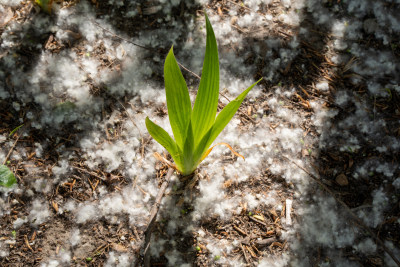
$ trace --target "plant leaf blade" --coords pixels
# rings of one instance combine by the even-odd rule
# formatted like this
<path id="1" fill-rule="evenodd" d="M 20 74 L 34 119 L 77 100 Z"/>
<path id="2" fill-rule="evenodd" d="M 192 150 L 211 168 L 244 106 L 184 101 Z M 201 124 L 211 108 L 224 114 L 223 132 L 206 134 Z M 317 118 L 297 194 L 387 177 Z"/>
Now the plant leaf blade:
<path id="1" fill-rule="evenodd" d="M 226 126 L 239 108 L 244 99 L 250 91 L 256 84 L 262 80 L 262 78 L 256 82 L 249 87 L 244 91 L 235 99 L 228 103 L 218 115 L 216 119 L 214 124 L 207 134 L 203 137 L 200 143 L 195 152 L 196 158 L 202 159 L 202 157 L 212 143 L 218 136 Z"/>
<path id="2" fill-rule="evenodd" d="M 194 133 L 194 137 L 196 144 L 200 142 L 201 139 L 213 125 L 217 111 L 219 91 L 219 64 L 217 43 L 213 29 L 206 14 L 206 29 L 207 33 L 206 44 L 206 51 L 204 59 L 202 73 L 199 87 L 193 109 L 192 118 Z"/>
<path id="3" fill-rule="evenodd" d="M 146 127 L 151 136 L 167 150 L 170 154 L 174 160 L 175 164 L 176 164 L 178 169 L 181 169 L 182 165 L 181 164 L 181 160 L 182 154 L 179 149 L 179 148 L 176 143 L 164 129 L 153 122 L 147 117 L 146 118 Z"/>
<path id="4" fill-rule="evenodd" d="M 194 161 L 194 149 L 195 145 L 194 142 L 194 138 L 192 124 L 190 121 L 189 124 L 187 131 L 186 138 L 183 150 L 183 161 L 182 163 L 183 167 L 182 174 L 185 175 L 191 174 L 197 166 Z"/>
<path id="5" fill-rule="evenodd" d="M 192 110 L 191 105 L 188 89 L 186 83 L 175 58 L 172 47 L 169 52 L 165 61 L 164 68 L 164 76 L 168 113 L 171 126 L 177 145 L 182 149 L 183 145 L 185 141 L 185 136 L 190 119 Z"/>

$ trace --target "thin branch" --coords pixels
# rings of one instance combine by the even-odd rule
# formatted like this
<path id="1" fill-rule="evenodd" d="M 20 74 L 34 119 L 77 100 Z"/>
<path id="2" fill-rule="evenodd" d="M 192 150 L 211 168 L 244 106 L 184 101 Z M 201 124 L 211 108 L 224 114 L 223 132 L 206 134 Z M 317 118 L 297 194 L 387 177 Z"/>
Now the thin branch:
<path id="1" fill-rule="evenodd" d="M 100 28 L 106 32 L 107 32 L 112 35 L 112 36 L 125 41 L 136 46 L 147 50 L 154 51 L 156 50 L 153 48 L 144 46 L 133 42 L 128 39 L 122 37 L 118 35 L 117 35 L 110 30 L 107 29 L 102 26 L 97 22 L 92 19 L 91 20 L 92 24 L 93 23 Z"/>
<path id="2" fill-rule="evenodd" d="M 18 142 L 19 139 L 21 135 L 18 135 L 18 136 L 14 143 L 10 149 L 8 153 L 3 162 L 3 165 L 6 165 L 7 161 L 15 147 L 17 142 Z"/>
<path id="3" fill-rule="evenodd" d="M 112 35 L 112 36 L 127 42 L 133 45 L 147 50 L 152 51 L 158 54 L 162 54 L 157 49 L 150 47 L 148 47 L 138 44 L 116 34 L 110 30 L 107 29 L 102 26 L 97 22 L 93 20 L 91 20 L 94 24 L 106 32 L 107 32 Z M 178 62 L 179 66 L 180 66 L 185 70 L 191 74 L 195 77 L 199 79 L 201 78 L 201 77 L 186 67 L 182 64 Z"/>
<path id="4" fill-rule="evenodd" d="M 140 129 L 134 121 L 133 119 L 125 107 L 121 102 L 121 101 L 117 99 L 117 100 L 121 106 L 122 106 L 126 113 L 129 118 L 133 124 L 138 130 L 141 137 L 142 139 L 143 137 L 143 136 L 140 130 Z"/>
<path id="5" fill-rule="evenodd" d="M 321 180 L 306 169 L 299 165 L 295 162 L 288 158 L 284 156 L 283 157 L 290 162 L 295 165 L 306 173 L 316 182 L 327 192 L 339 203 L 341 204 L 348 213 L 362 228 L 368 232 L 370 236 L 376 240 L 376 241 L 382 248 L 393 260 L 396 264 L 400 267 L 400 262 L 396 257 L 392 251 L 388 248 L 385 245 L 379 238 L 354 212 L 348 207 L 346 203 L 345 203 L 334 194 L 326 185 L 321 182 Z"/>
<path id="6" fill-rule="evenodd" d="M 150 267 L 150 244 L 151 236 L 157 216 L 162 199 L 169 184 L 170 180 L 171 177 L 174 172 L 174 169 L 170 167 L 168 170 L 167 174 L 164 181 L 161 186 L 156 197 L 155 203 L 153 205 L 150 213 L 149 222 L 145 231 L 144 230 L 144 234 L 145 236 L 144 241 L 141 247 L 142 247 L 141 255 L 143 255 L 144 265 L 146 267 Z"/>

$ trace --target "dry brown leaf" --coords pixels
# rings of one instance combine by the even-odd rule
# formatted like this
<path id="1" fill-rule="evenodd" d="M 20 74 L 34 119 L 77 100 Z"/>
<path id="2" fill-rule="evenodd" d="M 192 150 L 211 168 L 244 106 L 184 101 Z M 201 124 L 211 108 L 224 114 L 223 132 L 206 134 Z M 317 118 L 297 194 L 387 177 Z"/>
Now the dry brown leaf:
<path id="1" fill-rule="evenodd" d="M 348 184 L 348 180 L 345 174 L 341 173 L 343 174 L 338 175 L 336 178 L 336 182 L 341 186 L 347 186 Z"/>

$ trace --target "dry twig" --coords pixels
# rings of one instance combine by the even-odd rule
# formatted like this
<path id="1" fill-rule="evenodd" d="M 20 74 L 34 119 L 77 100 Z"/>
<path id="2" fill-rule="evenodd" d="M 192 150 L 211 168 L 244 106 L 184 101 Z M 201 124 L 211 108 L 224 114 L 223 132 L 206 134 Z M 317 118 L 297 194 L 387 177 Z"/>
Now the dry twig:
<path id="1" fill-rule="evenodd" d="M 16 145 L 16 144 L 18 141 L 21 135 L 18 135 L 17 139 L 15 141 L 9 151 L 3 162 L 3 166 L 4 165 L 8 162 L 7 161 Z"/>
<path id="2" fill-rule="evenodd" d="M 366 230 L 371 237 L 374 238 L 379 245 L 393 260 L 398 266 L 400 266 L 400 262 L 396 257 L 392 251 L 388 248 L 385 245 L 382 241 L 353 211 L 340 199 L 322 182 L 321 183 L 321 179 L 317 177 L 310 172 L 306 169 L 299 165 L 295 162 L 288 158 L 284 156 L 284 158 L 295 165 L 306 173 L 320 186 L 327 192 L 340 204 L 341 204 L 346 211 L 352 218 L 355 222 L 365 230 Z"/>
<path id="3" fill-rule="evenodd" d="M 150 213 L 149 222 L 145 231 L 144 232 L 145 237 L 141 247 L 141 255 L 143 258 L 143 262 L 145 267 L 149 267 L 150 265 L 150 249 L 149 251 L 152 231 L 154 227 L 154 223 L 155 223 L 161 202 L 165 192 L 169 184 L 170 178 L 174 172 L 174 169 L 170 167 L 164 181 L 161 186 L 156 197 L 155 203 L 154 203 Z M 136 265 L 140 263 L 138 262 L 137 261 Z"/>

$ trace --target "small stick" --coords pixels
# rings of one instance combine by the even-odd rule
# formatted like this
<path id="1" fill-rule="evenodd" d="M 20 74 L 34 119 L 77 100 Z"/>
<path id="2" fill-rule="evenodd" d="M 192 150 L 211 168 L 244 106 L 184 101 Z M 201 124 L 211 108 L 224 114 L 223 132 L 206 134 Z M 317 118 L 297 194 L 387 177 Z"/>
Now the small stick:
<path id="1" fill-rule="evenodd" d="M 18 135 L 18 136 L 14 143 L 10 149 L 8 153 L 3 162 L 3 166 L 4 164 L 5 166 L 8 159 L 16 145 L 16 144 L 18 141 L 20 137 L 20 135 Z"/>
<path id="2" fill-rule="evenodd" d="M 125 107 L 121 102 L 121 101 L 117 99 L 117 100 L 121 106 L 122 106 L 126 113 L 129 118 L 133 124 L 138 130 L 141 137 L 142 139 L 143 137 L 143 136 L 140 130 L 140 129 L 134 121 L 132 117 L 130 115 Z"/>
<path id="3" fill-rule="evenodd" d="M 144 243 L 142 247 L 144 251 L 143 250 L 144 260 L 144 266 L 146 267 L 150 267 L 150 252 L 149 250 L 152 231 L 154 227 L 154 224 L 156 220 L 160 205 L 161 205 L 161 201 L 168 186 L 170 179 L 170 178 L 174 172 L 174 169 L 170 167 L 164 181 L 161 186 L 156 197 L 155 203 L 154 203 L 150 213 L 150 216 L 148 225 L 145 231 L 144 230 L 145 236 L 145 238 Z"/>
<path id="4" fill-rule="evenodd" d="M 156 49 L 151 47 L 147 47 L 133 42 L 128 39 L 122 37 L 107 29 L 103 27 L 98 23 L 92 19 L 91 21 L 98 27 L 112 35 L 112 36 L 120 39 L 143 49 L 144 49 L 155 52 L 155 53 L 162 54 Z M 179 66 L 180 66 L 185 70 L 191 74 L 195 77 L 199 79 L 201 79 L 201 77 L 189 69 L 187 68 L 182 64 L 178 62 Z"/>
<path id="5" fill-rule="evenodd" d="M 93 172 L 91 172 L 85 169 L 74 166 L 71 167 L 73 168 L 80 171 L 84 172 L 97 178 L 103 181 L 107 180 L 105 178 L 100 176 Z"/>
<path id="6" fill-rule="evenodd" d="M 248 255 L 247 255 L 245 250 L 243 244 L 240 244 L 240 246 L 242 250 L 244 257 L 247 263 L 249 264 L 250 262 Z"/>
<path id="7" fill-rule="evenodd" d="M 246 232 L 241 229 L 235 225 L 233 225 L 233 228 L 240 233 L 245 236 L 247 236 Z"/>
<path id="8" fill-rule="evenodd" d="M 189 69 L 185 67 L 185 66 L 178 62 L 179 67 L 180 66 L 185 70 L 191 74 L 195 77 L 199 79 L 201 79 L 201 77 Z"/>
<path id="9" fill-rule="evenodd" d="M 265 226 L 269 226 L 268 225 L 260 220 L 257 219 L 252 216 L 249 216 L 249 219 L 261 224 Z"/>

